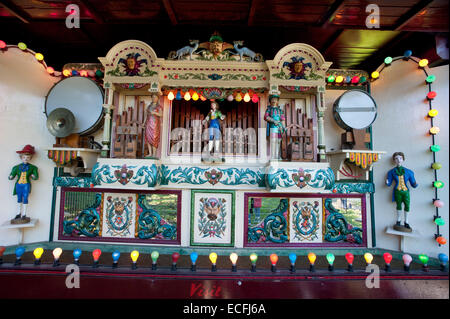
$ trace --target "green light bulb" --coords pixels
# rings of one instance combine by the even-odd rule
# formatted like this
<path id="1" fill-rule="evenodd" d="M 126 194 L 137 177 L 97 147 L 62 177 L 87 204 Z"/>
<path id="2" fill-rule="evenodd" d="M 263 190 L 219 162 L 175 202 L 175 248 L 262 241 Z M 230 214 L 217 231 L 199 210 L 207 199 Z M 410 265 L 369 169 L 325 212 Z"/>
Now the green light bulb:
<path id="1" fill-rule="evenodd" d="M 359 81 L 359 83 L 363 83 L 367 81 L 367 78 L 364 76 L 362 76 Z"/>
<path id="2" fill-rule="evenodd" d="M 256 262 L 258 258 L 257 254 L 253 253 L 250 255 L 250 259 L 252 264 L 256 264 Z"/>
<path id="3" fill-rule="evenodd" d="M 435 81 L 436 77 L 435 75 L 430 75 L 426 78 L 426 82 L 429 83 L 431 83 Z"/>
<path id="4" fill-rule="evenodd" d="M 335 81 L 335 77 L 332 75 L 330 75 L 327 79 L 329 83 L 331 83 Z"/>
<path id="5" fill-rule="evenodd" d="M 435 181 L 433 184 L 434 187 L 439 189 L 444 187 L 444 183 L 441 181 Z"/>
<path id="6" fill-rule="evenodd" d="M 428 261 L 429 261 L 429 257 L 428 256 L 424 254 L 420 254 L 419 256 L 419 260 L 424 264 L 422 265 L 427 265 Z"/>
<path id="7" fill-rule="evenodd" d="M 445 225 L 445 221 L 441 218 L 436 218 L 434 221 L 436 225 L 441 226 Z"/>
<path id="8" fill-rule="evenodd" d="M 333 265 L 335 258 L 335 257 L 332 253 L 328 253 L 326 256 L 326 258 L 329 264 L 332 265 Z"/>
<path id="9" fill-rule="evenodd" d="M 391 64 L 393 60 L 392 57 L 389 56 L 385 58 L 384 61 L 385 64 Z"/>
<path id="10" fill-rule="evenodd" d="M 157 251 L 153 251 L 151 254 L 151 258 L 154 264 L 155 263 L 156 263 L 159 256 L 159 252 Z"/>
<path id="11" fill-rule="evenodd" d="M 430 149 L 432 152 L 436 152 L 440 151 L 440 146 L 438 145 L 432 145 L 430 148 Z"/>

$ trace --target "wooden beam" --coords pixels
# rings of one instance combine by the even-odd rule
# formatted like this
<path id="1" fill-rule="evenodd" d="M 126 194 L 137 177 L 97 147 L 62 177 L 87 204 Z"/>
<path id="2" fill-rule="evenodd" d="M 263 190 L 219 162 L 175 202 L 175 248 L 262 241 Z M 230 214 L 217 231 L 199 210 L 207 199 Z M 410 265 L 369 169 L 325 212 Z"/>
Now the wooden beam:
<path id="1" fill-rule="evenodd" d="M 177 25 L 178 23 L 177 18 L 174 11 L 171 3 L 170 0 L 162 0 L 164 6 L 167 13 L 172 24 L 173 25 Z"/>
<path id="2" fill-rule="evenodd" d="M 28 24 L 32 20 L 31 16 L 27 13 L 21 8 L 9 0 L 0 0 L 0 4 L 10 13 L 15 16 L 23 22 Z"/>
<path id="3" fill-rule="evenodd" d="M 105 20 L 98 11 L 90 2 L 89 0 L 79 0 L 82 5 L 87 9 L 96 23 L 100 24 L 104 24 L 105 22 Z"/>
<path id="4" fill-rule="evenodd" d="M 317 23 L 317 25 L 321 27 L 325 27 L 334 20 L 335 17 L 338 12 L 344 7 L 345 1 L 346 0 L 335 0 L 328 10 L 321 18 Z"/>
<path id="5" fill-rule="evenodd" d="M 396 22 L 393 27 L 393 30 L 398 31 L 402 31 L 399 29 L 401 29 L 411 21 L 418 14 L 423 10 L 427 8 L 434 0 L 421 0 L 413 6 L 406 13 L 399 17 L 399 18 Z"/>

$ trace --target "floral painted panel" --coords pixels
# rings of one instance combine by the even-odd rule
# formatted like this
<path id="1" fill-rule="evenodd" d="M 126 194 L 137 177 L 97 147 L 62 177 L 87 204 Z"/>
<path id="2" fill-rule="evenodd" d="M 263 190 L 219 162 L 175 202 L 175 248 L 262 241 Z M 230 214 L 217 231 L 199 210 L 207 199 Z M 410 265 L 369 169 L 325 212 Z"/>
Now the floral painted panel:
<path id="1" fill-rule="evenodd" d="M 289 222 L 290 226 L 290 242 L 295 242 L 299 243 L 308 242 L 310 243 L 315 242 L 322 242 L 322 198 L 290 198 L 290 218 Z"/>
<path id="2" fill-rule="evenodd" d="M 136 195 L 127 193 L 104 193 L 105 198 L 103 206 L 103 227 L 102 236 L 105 237 L 133 238 L 135 233 L 136 199 Z"/>

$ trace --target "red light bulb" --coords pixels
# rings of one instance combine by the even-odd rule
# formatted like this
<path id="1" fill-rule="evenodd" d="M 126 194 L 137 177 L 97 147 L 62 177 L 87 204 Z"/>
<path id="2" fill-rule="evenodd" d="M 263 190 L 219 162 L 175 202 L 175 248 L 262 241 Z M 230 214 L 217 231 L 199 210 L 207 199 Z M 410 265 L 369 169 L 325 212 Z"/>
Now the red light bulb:
<path id="1" fill-rule="evenodd" d="M 0 49 L 5 49 L 6 47 L 6 43 L 4 41 L 0 40 Z"/>
<path id="2" fill-rule="evenodd" d="M 390 253 L 384 253 L 383 256 L 384 259 L 386 264 L 389 265 L 392 260 L 393 257 L 392 256 Z"/>
<path id="3" fill-rule="evenodd" d="M 431 91 L 427 94 L 427 98 L 430 100 L 432 100 L 437 96 L 436 92 L 432 91 Z"/>
<path id="4" fill-rule="evenodd" d="M 354 259 L 354 255 L 351 253 L 347 253 L 345 256 L 346 261 L 347 259 L 348 264 L 352 265 Z"/>
<path id="5" fill-rule="evenodd" d="M 355 76 L 351 79 L 351 83 L 353 84 L 357 84 L 358 83 L 360 79 L 359 76 Z"/>
<path id="6" fill-rule="evenodd" d="M 436 240 L 440 245 L 444 245 L 448 242 L 447 241 L 444 237 L 440 236 L 436 238 Z"/>
<path id="7" fill-rule="evenodd" d="M 95 263 L 96 262 L 98 261 L 101 254 L 101 250 L 99 249 L 95 249 L 92 253 Z"/>
<path id="8" fill-rule="evenodd" d="M 271 262 L 273 266 L 275 266 L 278 260 L 278 256 L 275 254 L 271 254 L 270 257 Z"/>
<path id="9" fill-rule="evenodd" d="M 4 252 L 6 249 L 4 246 L 0 246 L 0 257 L 2 257 Z"/>
<path id="10" fill-rule="evenodd" d="M 174 252 L 172 255 L 172 261 L 175 265 L 176 264 L 180 256 L 181 255 L 177 252 Z"/>

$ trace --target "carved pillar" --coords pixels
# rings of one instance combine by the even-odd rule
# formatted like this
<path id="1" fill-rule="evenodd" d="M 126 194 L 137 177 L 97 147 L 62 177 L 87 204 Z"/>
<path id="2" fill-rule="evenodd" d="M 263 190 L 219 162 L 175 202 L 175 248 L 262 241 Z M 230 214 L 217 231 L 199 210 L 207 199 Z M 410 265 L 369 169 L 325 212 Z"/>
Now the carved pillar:
<path id="1" fill-rule="evenodd" d="M 103 107 L 104 109 L 104 121 L 103 134 L 103 138 L 102 142 L 103 146 L 101 153 L 101 157 L 104 158 L 108 157 L 109 155 L 111 136 L 111 118 L 112 120 L 111 114 L 114 107 L 112 104 L 113 100 L 114 91 L 111 83 L 106 82 L 104 86 L 105 88 L 105 94 Z"/>
<path id="2" fill-rule="evenodd" d="M 318 90 L 317 95 L 317 99 L 316 103 L 318 119 L 318 161 L 321 162 L 325 162 L 326 160 L 325 148 L 324 123 L 324 115 L 326 108 L 324 100 L 324 91 L 325 91 L 324 87 L 319 87 Z"/>

